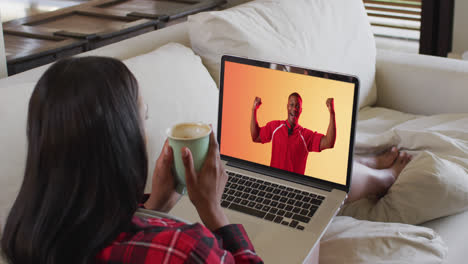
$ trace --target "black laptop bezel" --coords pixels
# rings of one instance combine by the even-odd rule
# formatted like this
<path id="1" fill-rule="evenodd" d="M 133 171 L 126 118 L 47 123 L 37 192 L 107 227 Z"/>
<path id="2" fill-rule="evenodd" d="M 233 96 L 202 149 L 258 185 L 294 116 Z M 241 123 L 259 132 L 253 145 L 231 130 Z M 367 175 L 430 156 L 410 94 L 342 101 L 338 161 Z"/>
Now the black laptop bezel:
<path id="1" fill-rule="evenodd" d="M 219 91 L 218 117 L 217 138 L 220 149 L 222 144 L 221 137 L 221 132 L 223 101 L 225 61 L 260 67 L 271 69 L 269 65 L 274 64 L 286 67 L 295 67 L 299 69 L 307 71 L 307 75 L 325 78 L 354 84 L 354 92 L 350 141 L 349 148 L 347 176 L 345 185 L 340 184 L 316 178 L 279 169 L 229 156 L 221 154 L 221 158 L 229 163 L 227 165 L 233 165 L 259 173 L 289 181 L 320 188 L 324 186 L 328 187 L 323 189 L 337 189 L 342 190 L 348 193 L 350 188 L 351 182 L 353 155 L 355 136 L 355 131 L 359 90 L 359 79 L 355 76 L 333 72 L 312 69 L 281 63 L 264 61 L 228 55 L 223 55 L 221 59 L 220 84 Z"/>

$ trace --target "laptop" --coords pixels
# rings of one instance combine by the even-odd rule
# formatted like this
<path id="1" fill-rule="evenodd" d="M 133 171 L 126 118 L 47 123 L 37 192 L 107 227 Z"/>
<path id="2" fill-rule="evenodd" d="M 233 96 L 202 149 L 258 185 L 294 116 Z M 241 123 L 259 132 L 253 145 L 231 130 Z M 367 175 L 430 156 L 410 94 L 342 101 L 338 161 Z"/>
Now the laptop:
<path id="1" fill-rule="evenodd" d="M 295 66 L 226 55 L 222 57 L 217 135 L 221 157 L 229 177 L 221 203 L 231 223 L 242 223 L 258 254 L 267 263 L 304 263 L 311 257 L 311 253 L 347 197 L 351 180 L 352 160 L 359 82 L 355 76 L 304 68 Z M 197 214 L 185 196 L 170 213 L 188 220 L 199 221 Z"/>

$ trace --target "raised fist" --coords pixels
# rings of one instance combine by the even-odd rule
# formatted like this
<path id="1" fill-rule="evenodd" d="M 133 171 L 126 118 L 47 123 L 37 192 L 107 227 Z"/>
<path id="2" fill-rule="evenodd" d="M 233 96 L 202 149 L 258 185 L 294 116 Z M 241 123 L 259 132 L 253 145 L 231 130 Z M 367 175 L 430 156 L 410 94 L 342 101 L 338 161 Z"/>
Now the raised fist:
<path id="1" fill-rule="evenodd" d="M 253 110 L 257 110 L 260 106 L 262 103 L 262 102 L 260 97 L 255 97 L 255 99 L 253 105 Z"/>
<path id="2" fill-rule="evenodd" d="M 334 104 L 334 98 L 328 98 L 326 102 L 326 105 L 330 113 L 335 113 Z"/>

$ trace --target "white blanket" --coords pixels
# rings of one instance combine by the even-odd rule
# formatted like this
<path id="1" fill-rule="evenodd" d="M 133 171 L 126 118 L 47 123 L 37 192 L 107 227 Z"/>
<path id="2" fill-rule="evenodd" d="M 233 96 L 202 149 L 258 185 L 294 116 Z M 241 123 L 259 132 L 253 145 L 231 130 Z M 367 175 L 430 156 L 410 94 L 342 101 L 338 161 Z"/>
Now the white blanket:
<path id="1" fill-rule="evenodd" d="M 393 145 L 397 145 L 404 150 L 408 150 L 414 152 L 426 150 L 441 155 L 457 156 L 465 158 L 464 163 L 466 165 L 468 154 L 468 114 L 446 114 L 430 116 L 417 116 L 396 111 L 384 108 L 372 108 L 368 107 L 359 112 L 355 149 L 356 154 L 365 153 L 382 150 Z"/>
<path id="2" fill-rule="evenodd" d="M 438 234 L 429 228 L 397 223 L 386 223 L 372 222 L 354 219 L 350 217 L 338 216 L 333 222 L 325 234 L 321 241 L 320 248 L 320 264 L 335 263 L 408 263 L 414 264 L 419 263 L 442 263 L 446 256 L 448 251 L 447 247 Z"/>
<path id="3" fill-rule="evenodd" d="M 359 112 L 355 149 L 356 154 L 377 152 L 382 151 L 394 145 L 414 155 L 413 159 L 404 169 L 386 195 L 381 200 L 369 199 L 362 199 L 344 207 L 340 214 L 373 221 L 396 222 L 411 224 L 420 224 L 430 220 L 468 210 L 468 114 L 447 114 L 431 116 L 416 116 L 382 108 L 365 108 Z"/>

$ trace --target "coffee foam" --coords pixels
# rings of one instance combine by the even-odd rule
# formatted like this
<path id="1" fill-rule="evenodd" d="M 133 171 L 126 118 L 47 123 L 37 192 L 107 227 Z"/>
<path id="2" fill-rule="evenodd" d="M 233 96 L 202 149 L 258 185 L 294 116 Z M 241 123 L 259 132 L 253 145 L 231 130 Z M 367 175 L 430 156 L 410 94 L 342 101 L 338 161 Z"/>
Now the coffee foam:
<path id="1" fill-rule="evenodd" d="M 184 124 L 179 124 L 173 127 L 170 134 L 172 137 L 182 139 L 189 139 L 202 137 L 206 135 L 211 131 L 210 127 L 204 124 L 190 123 L 186 123 Z"/>

